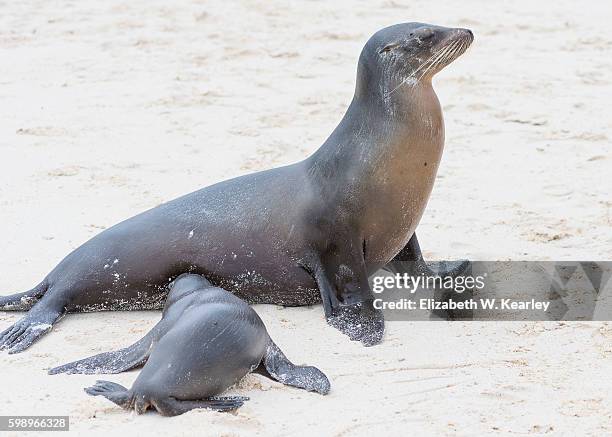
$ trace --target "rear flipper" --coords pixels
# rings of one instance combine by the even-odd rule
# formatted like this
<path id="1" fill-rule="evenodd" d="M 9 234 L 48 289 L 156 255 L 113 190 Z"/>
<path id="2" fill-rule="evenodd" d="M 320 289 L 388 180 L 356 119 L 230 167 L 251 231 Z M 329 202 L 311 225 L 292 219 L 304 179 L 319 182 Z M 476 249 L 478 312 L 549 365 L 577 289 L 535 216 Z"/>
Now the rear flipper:
<path id="1" fill-rule="evenodd" d="M 325 374 L 315 367 L 311 366 L 297 366 L 290 362 L 274 342 L 271 339 L 268 346 L 262 361 L 263 369 L 261 365 L 256 371 L 286 385 L 304 389 L 308 391 L 313 391 L 324 395 L 328 393 L 330 389 L 330 383 Z"/>
<path id="2" fill-rule="evenodd" d="M 470 262 L 466 260 L 454 261 L 426 262 L 423 257 L 416 233 L 414 233 L 408 242 L 383 269 L 394 274 L 402 274 L 406 273 L 411 276 L 416 276 L 423 275 L 427 276 L 456 277 L 464 274 L 470 268 Z"/>
<path id="3" fill-rule="evenodd" d="M 448 277 L 454 279 L 471 276 L 472 265 L 468 260 L 454 261 L 426 262 L 423 257 L 417 237 L 415 232 L 403 249 L 383 268 L 390 273 L 416 277 L 423 276 L 427 278 L 439 278 L 446 282 Z M 433 288 L 435 302 L 462 301 L 469 301 L 473 296 L 473 290 L 463 287 L 455 290 L 437 287 Z M 450 309 L 448 310 L 434 310 L 431 314 L 431 318 L 441 318 L 447 320 L 472 319 L 474 310 Z"/>
<path id="4" fill-rule="evenodd" d="M 147 361 L 152 347 L 163 335 L 166 331 L 162 320 L 144 337 L 129 347 L 115 351 L 102 353 L 83 359 L 69 363 L 50 369 L 48 373 L 53 374 L 65 373 L 72 374 L 111 374 L 120 373 L 141 366 Z"/>
<path id="5" fill-rule="evenodd" d="M 43 281 L 31 290 L 28 291 L 7 296 L 0 296 L 0 311 L 27 311 L 32 308 L 45 293 L 48 287 L 46 282 Z"/>
<path id="6" fill-rule="evenodd" d="M 400 261 L 394 260 L 388 263 L 384 268 L 388 272 L 401 275 L 406 274 L 411 277 L 416 277 L 423 276 L 426 278 L 434 278 L 439 277 L 441 281 L 449 281 L 445 278 L 453 278 L 455 281 L 459 276 L 470 277 L 472 264 L 468 260 L 458 261 L 454 261 L 426 262 L 422 259 L 417 261 Z M 435 302 L 462 302 L 471 300 L 473 296 L 473 290 L 466 287 L 461 288 L 460 292 L 451 288 L 447 289 L 436 285 L 432 288 L 434 293 L 433 298 Z M 473 318 L 473 310 L 469 309 L 456 309 L 432 310 L 430 316 L 432 319 L 455 320 L 468 320 Z"/>
<path id="7" fill-rule="evenodd" d="M 402 274 L 406 273 L 410 276 L 416 276 L 423 275 L 429 277 L 435 276 L 446 277 L 455 277 L 463 275 L 468 271 L 471 266 L 471 262 L 467 260 L 453 261 L 437 261 L 429 262 L 422 259 L 416 260 L 408 260 L 394 259 L 383 267 L 384 270 L 394 274 Z"/>
<path id="8" fill-rule="evenodd" d="M 220 397 L 212 397 L 200 400 L 180 400 L 175 398 L 169 397 L 158 398 L 157 396 L 149 397 L 146 395 L 135 394 L 118 384 L 107 381 L 97 381 L 95 385 L 84 389 L 87 394 L 94 396 L 103 396 L 124 409 L 130 409 L 134 408 L 138 414 L 142 414 L 146 412 L 149 407 L 153 407 L 161 414 L 165 416 L 174 416 L 182 414 L 193 409 L 204 408 L 219 411 L 229 411 L 234 410 L 243 405 L 249 398 L 240 396 Z"/>
<path id="9" fill-rule="evenodd" d="M 64 304 L 51 299 L 47 299 L 47 295 L 34 305 L 32 309 L 20 320 L 0 334 L 0 350 L 8 349 L 9 354 L 21 352 L 30 346 L 47 332 L 51 330 L 53 324 L 64 314 L 65 310 Z"/>
<path id="10" fill-rule="evenodd" d="M 84 391 L 91 396 L 103 396 L 123 408 L 128 409 L 132 407 L 133 402 L 133 398 L 127 388 L 115 383 L 107 381 L 97 381 L 94 386 L 85 388 Z"/>

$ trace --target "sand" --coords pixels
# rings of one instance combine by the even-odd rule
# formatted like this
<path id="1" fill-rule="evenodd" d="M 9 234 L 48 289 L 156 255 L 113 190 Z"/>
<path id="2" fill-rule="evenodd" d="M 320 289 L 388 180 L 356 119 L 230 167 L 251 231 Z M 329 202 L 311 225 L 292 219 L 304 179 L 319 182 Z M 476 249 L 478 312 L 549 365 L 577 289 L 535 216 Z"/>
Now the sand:
<path id="1" fill-rule="evenodd" d="M 0 293 L 6 294 L 31 288 L 71 250 L 105 228 L 140 211 L 219 180 L 300 160 L 318 147 L 340 119 L 353 93 L 356 60 L 363 43 L 378 28 L 401 21 L 419 21 L 472 28 L 477 39 L 468 53 L 436 77 L 435 86 L 446 113 L 447 145 L 431 200 L 418 229 L 422 247 L 429 259 L 526 260 L 610 260 L 612 209 L 610 193 L 612 119 L 608 115 L 612 91 L 612 34 L 607 3 L 515 1 L 511 2 L 410 0 L 310 2 L 170 2 L 136 0 L 129 2 L 2 2 L 0 21 L 0 224 Z M 612 433 L 612 327 L 606 323 L 505 323 L 389 322 L 384 343 L 371 349 L 359 346 L 325 324 L 321 307 L 285 309 L 272 306 L 256 306 L 272 336 L 294 362 L 318 365 L 332 379 L 333 390 L 326 398 L 285 387 L 259 376 L 249 376 L 233 393 L 247 394 L 252 399 L 233 415 L 198 410 L 172 419 L 126 413 L 104 399 L 86 396 L 82 390 L 99 376 L 46 376 L 46 369 L 66 361 L 129 344 L 147 331 L 160 317 L 157 312 L 70 314 L 50 334 L 22 355 L 0 354 L 0 414 L 69 414 L 73 433 L 156 435 L 484 435 L 603 435 Z M 22 315 L 0 312 L 0 330 Z M 107 378 L 130 385 L 137 371 Z"/>

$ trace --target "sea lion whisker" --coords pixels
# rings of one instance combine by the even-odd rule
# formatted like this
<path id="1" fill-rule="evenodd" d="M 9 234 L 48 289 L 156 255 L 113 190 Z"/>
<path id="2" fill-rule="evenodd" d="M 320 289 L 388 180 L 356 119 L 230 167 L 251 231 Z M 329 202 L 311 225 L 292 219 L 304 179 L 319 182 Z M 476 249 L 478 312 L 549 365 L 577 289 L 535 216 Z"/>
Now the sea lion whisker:
<path id="1" fill-rule="evenodd" d="M 387 93 L 387 97 L 391 95 L 393 93 L 403 85 L 407 83 L 409 80 L 414 78 L 416 73 L 431 59 L 436 55 L 433 55 L 425 61 L 418 69 L 413 72 L 401 81 L 400 82 L 396 87 L 389 92 Z"/>
<path id="2" fill-rule="evenodd" d="M 456 41 L 452 43 L 445 47 L 444 51 L 438 56 L 436 58 L 430 65 L 426 71 L 430 71 L 433 68 L 441 64 L 442 61 L 447 58 L 448 54 L 452 51 L 453 51 L 456 44 Z M 422 78 L 422 76 L 427 73 L 426 72 L 421 75 Z"/>
<path id="3" fill-rule="evenodd" d="M 449 51 L 446 55 L 444 59 L 440 60 L 440 64 L 444 63 L 448 63 L 452 61 L 453 60 L 460 49 L 461 45 L 461 41 L 457 41 L 454 45 L 453 49 Z"/>
<path id="4" fill-rule="evenodd" d="M 446 64 L 450 62 L 459 48 L 461 44 L 461 40 L 456 40 L 451 49 L 445 55 L 444 59 L 440 60 L 439 63 L 442 64 Z"/>
<path id="5" fill-rule="evenodd" d="M 398 88 L 407 83 L 411 79 L 415 78 L 416 74 L 423 68 L 427 66 L 429 62 L 437 56 L 443 51 L 449 47 L 443 47 L 438 50 L 427 59 L 414 71 L 399 83 L 394 89 L 387 93 L 387 97 L 394 93 Z"/>
<path id="6" fill-rule="evenodd" d="M 448 49 L 448 46 L 439 49 L 423 62 L 422 61 L 421 65 L 408 76 L 395 88 L 387 94 L 389 95 L 399 88 L 401 86 L 406 83 L 411 79 L 415 78 L 417 74 L 421 69 L 429 67 L 434 59 L 434 58 L 438 57 L 441 53 Z"/>
<path id="7" fill-rule="evenodd" d="M 462 39 L 461 48 L 459 54 L 455 57 L 458 57 L 464 54 L 470 46 L 470 43 L 466 38 Z"/>
<path id="8" fill-rule="evenodd" d="M 464 51 L 466 47 L 465 45 L 465 41 L 461 40 L 459 45 L 457 49 L 453 55 L 451 55 L 455 58 L 459 57 Z"/>
<path id="9" fill-rule="evenodd" d="M 450 51 L 446 53 L 443 59 L 439 60 L 439 65 L 446 64 L 450 63 L 450 62 L 456 58 L 456 54 L 461 50 L 462 42 L 461 40 L 457 40 Z"/>
<path id="10" fill-rule="evenodd" d="M 432 61 L 428 63 L 426 67 L 421 73 L 418 80 L 422 79 L 427 72 L 431 70 L 436 64 L 439 59 L 442 58 L 449 49 L 449 47 L 447 46 L 437 52 L 435 59 L 431 60 Z"/>
<path id="11" fill-rule="evenodd" d="M 410 79 L 414 78 L 415 77 L 411 74 L 401 81 L 394 89 L 389 92 L 388 92 L 386 96 L 388 97 L 392 94 L 403 85 L 407 83 Z"/>
<path id="12" fill-rule="evenodd" d="M 453 44 L 450 44 L 449 49 L 443 54 L 445 55 L 441 57 L 436 60 L 437 65 L 436 66 L 442 65 L 444 63 L 448 62 L 448 61 L 452 55 L 452 54 L 456 49 L 459 44 L 456 40 Z"/>
<path id="13" fill-rule="evenodd" d="M 462 55 L 464 54 L 468 47 L 468 45 L 466 41 L 462 41 L 461 45 L 458 49 L 453 55 L 453 57 L 451 60 L 451 61 L 456 59 Z"/>
<path id="14" fill-rule="evenodd" d="M 448 46 L 439 49 L 433 54 L 416 69 L 409 77 L 415 77 L 418 72 L 424 67 L 428 68 L 430 66 L 435 62 L 435 58 L 439 57 L 440 55 L 448 49 Z"/>
<path id="15" fill-rule="evenodd" d="M 442 51 L 442 53 L 438 52 L 436 53 L 440 53 L 438 55 L 428 66 L 420 75 L 418 80 L 420 81 L 426 74 L 438 65 L 440 65 L 440 60 L 445 59 L 448 53 L 449 53 L 453 50 L 455 46 L 457 41 L 456 41 L 446 46 Z"/>

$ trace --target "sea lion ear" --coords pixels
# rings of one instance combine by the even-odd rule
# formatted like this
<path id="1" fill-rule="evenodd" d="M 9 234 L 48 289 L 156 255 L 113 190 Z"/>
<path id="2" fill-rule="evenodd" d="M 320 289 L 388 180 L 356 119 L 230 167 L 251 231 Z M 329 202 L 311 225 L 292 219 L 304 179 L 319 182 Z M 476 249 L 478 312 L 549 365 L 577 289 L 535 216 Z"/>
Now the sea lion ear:
<path id="1" fill-rule="evenodd" d="M 384 45 L 379 51 L 379 54 L 385 53 L 390 51 L 396 48 L 400 45 L 398 42 L 395 42 Z"/>

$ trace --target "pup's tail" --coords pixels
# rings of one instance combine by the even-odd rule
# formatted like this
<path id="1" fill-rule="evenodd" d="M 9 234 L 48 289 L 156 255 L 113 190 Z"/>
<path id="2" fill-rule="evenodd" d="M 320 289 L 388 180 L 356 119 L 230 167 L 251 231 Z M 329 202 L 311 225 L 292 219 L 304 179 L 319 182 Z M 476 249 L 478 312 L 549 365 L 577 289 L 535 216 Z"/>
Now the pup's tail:
<path id="1" fill-rule="evenodd" d="M 42 282 L 32 289 L 28 291 L 7 296 L 0 296 L 0 311 L 27 311 L 32 308 L 45 293 L 48 289 L 48 284 L 46 280 L 43 280 Z"/>

